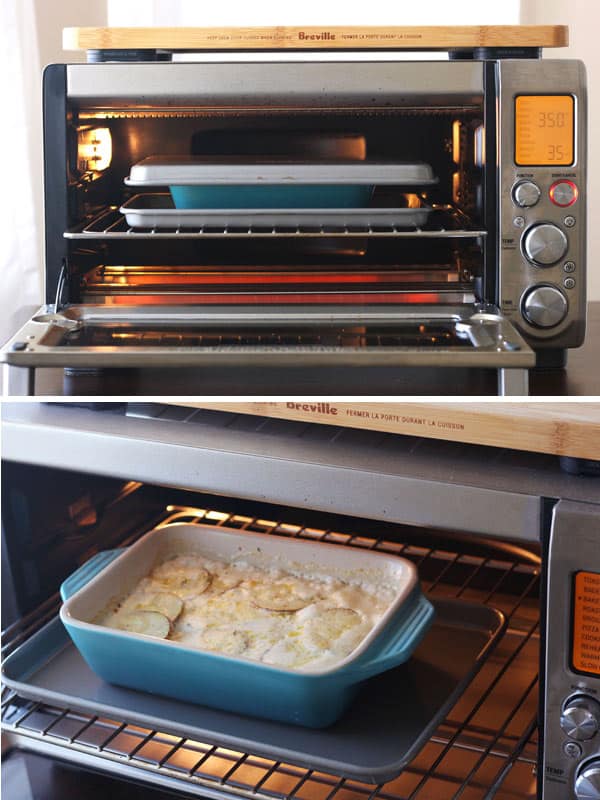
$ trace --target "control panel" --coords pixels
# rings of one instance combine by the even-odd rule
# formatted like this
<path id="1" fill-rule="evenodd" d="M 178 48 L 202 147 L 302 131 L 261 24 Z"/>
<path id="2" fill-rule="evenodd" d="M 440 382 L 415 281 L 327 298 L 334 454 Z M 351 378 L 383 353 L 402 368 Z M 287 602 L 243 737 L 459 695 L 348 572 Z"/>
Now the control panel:
<path id="1" fill-rule="evenodd" d="M 521 330 L 534 347 L 565 348 L 580 345 L 584 331 L 585 309 L 586 146 L 585 75 L 582 64 L 575 62 L 544 60 L 528 64 L 518 61 L 504 61 L 498 65 L 500 90 L 500 192 L 499 303 L 502 313 Z"/>
<path id="2" fill-rule="evenodd" d="M 600 800 L 600 530 L 596 517 L 600 507 L 562 501 L 555 508 L 549 550 L 549 571 L 545 652 L 545 698 L 542 800 Z"/>

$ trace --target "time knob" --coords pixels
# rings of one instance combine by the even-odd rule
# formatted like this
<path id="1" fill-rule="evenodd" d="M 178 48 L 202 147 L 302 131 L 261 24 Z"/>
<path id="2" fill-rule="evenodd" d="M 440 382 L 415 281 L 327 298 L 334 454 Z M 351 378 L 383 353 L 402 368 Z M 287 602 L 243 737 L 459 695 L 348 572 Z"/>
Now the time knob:
<path id="1" fill-rule="evenodd" d="M 575 796 L 577 800 L 600 800 L 600 760 L 596 760 L 589 762 L 581 768 L 577 775 L 575 783 Z"/>
<path id="2" fill-rule="evenodd" d="M 560 725 L 563 730 L 570 738 L 583 741 L 593 738 L 600 728 L 600 703 L 594 699 L 585 695 L 581 695 L 573 698 L 568 701 L 563 708 L 560 720 Z"/>
<path id="3" fill-rule="evenodd" d="M 527 259 L 537 265 L 543 267 L 552 265 L 559 261 L 566 254 L 568 247 L 568 239 L 562 230 L 552 223 L 539 223 L 529 228 L 523 235 L 522 243 L 523 251 Z"/>
<path id="4" fill-rule="evenodd" d="M 561 291 L 553 285 L 538 285 L 527 291 L 523 297 L 521 304 L 521 310 L 525 319 L 534 326 L 541 328 L 551 328 L 562 322 L 567 315 L 568 307 L 567 300 Z"/>

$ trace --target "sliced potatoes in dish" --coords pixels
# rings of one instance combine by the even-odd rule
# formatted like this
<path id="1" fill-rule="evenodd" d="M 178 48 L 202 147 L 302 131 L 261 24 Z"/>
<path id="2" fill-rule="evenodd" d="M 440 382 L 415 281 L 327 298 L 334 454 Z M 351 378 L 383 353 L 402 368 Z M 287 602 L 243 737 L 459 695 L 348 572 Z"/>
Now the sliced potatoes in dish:
<path id="1" fill-rule="evenodd" d="M 314 595 L 303 596 L 298 589 L 297 582 L 283 581 L 273 582 L 273 583 L 260 585 L 252 591 L 252 603 L 259 608 L 280 613 L 290 613 L 300 610 L 313 603 L 316 599 Z"/>
<path id="2" fill-rule="evenodd" d="M 141 610 L 133 612 L 122 613 L 115 616 L 112 623 L 112 627 L 128 632 L 152 636 L 163 639 L 167 638 L 171 630 L 171 624 L 169 618 L 157 611 Z"/>
<path id="3" fill-rule="evenodd" d="M 141 600 L 137 606 L 137 609 L 142 610 L 155 611 L 166 616 L 172 623 L 176 620 L 182 612 L 184 605 L 184 601 L 177 595 L 167 592 L 157 592 Z"/>

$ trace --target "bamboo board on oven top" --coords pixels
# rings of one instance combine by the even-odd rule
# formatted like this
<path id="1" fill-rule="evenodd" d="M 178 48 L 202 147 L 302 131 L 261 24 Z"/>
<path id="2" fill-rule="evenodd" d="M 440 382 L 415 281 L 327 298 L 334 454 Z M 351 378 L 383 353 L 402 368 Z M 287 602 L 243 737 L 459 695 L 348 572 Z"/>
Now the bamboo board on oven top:
<path id="1" fill-rule="evenodd" d="M 95 49 L 160 49 L 169 51 L 218 50 L 379 49 L 416 50 L 450 50 L 463 48 L 494 47 L 562 47 L 568 45 L 568 27 L 560 25 L 516 25 L 508 26 L 290 26 L 222 28 L 164 27 L 116 27 L 112 28 L 78 27 L 65 28 L 63 32 L 63 46 L 64 50 Z"/>
<path id="2" fill-rule="evenodd" d="M 506 448 L 596 460 L 600 460 L 600 403 L 434 403 L 342 402 L 323 401 L 278 402 L 225 402 L 177 403 L 200 408 L 318 423 Z"/>

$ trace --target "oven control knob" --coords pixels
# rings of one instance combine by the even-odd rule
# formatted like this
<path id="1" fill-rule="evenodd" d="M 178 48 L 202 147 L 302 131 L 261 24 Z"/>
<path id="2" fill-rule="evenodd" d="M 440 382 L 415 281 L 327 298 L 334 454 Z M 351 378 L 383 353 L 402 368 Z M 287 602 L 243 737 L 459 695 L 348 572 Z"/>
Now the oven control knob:
<path id="1" fill-rule="evenodd" d="M 529 290 L 522 299 L 522 313 L 526 320 L 536 327 L 545 328 L 551 328 L 563 321 L 567 313 L 567 301 L 561 291 L 554 286 L 540 285 Z"/>
<path id="2" fill-rule="evenodd" d="M 541 195 L 541 191 L 537 185 L 531 181 L 521 181 L 514 186 L 512 193 L 514 203 L 518 206 L 523 208 L 532 207 L 536 205 Z"/>
<path id="3" fill-rule="evenodd" d="M 590 739 L 594 737 L 600 728 L 600 703 L 591 697 L 580 695 L 573 698 L 566 703 L 561 714 L 560 723 L 562 729 L 569 738 L 582 741 Z"/>
<path id="4" fill-rule="evenodd" d="M 568 248 L 568 241 L 564 232 L 554 224 L 548 223 L 540 223 L 528 229 L 523 236 L 523 251 L 527 259 L 537 265 L 543 267 L 553 265 L 563 258 Z"/>
<path id="5" fill-rule="evenodd" d="M 578 197 L 578 189 L 575 183 L 569 180 L 559 180 L 552 184 L 549 190 L 549 195 L 552 202 L 556 205 L 563 208 L 568 207 L 574 204 Z"/>
<path id="6" fill-rule="evenodd" d="M 600 800 L 600 760 L 595 760 L 583 766 L 577 775 L 575 783 L 575 796 L 577 800 Z"/>

